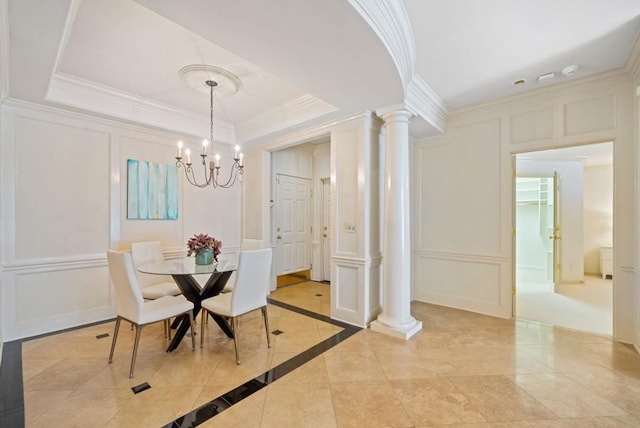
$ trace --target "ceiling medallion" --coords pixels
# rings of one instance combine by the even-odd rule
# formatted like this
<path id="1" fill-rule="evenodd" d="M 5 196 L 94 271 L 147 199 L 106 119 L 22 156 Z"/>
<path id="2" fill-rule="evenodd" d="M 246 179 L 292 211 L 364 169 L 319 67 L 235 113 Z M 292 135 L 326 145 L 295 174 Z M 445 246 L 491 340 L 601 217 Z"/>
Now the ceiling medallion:
<path id="1" fill-rule="evenodd" d="M 229 71 L 219 67 L 201 64 L 194 64 L 186 66 L 179 70 L 178 75 L 186 84 L 190 88 L 196 91 L 209 94 L 211 88 L 205 83 L 208 81 L 214 81 L 218 83 L 215 92 L 217 97 L 224 97 L 232 95 L 238 92 L 242 87 L 242 82 L 239 77 Z"/>

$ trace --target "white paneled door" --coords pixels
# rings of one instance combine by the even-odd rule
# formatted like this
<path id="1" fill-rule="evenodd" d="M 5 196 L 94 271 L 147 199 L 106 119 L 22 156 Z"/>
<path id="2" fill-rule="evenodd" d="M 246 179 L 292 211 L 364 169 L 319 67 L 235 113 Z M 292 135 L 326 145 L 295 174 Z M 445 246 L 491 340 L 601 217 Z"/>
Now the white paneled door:
<path id="1" fill-rule="evenodd" d="M 323 227 L 322 233 L 323 275 L 322 279 L 325 281 L 330 281 L 331 277 L 330 254 L 331 237 L 330 214 L 330 183 L 329 179 L 323 179 L 322 182 L 322 229 Z"/>
<path id="2" fill-rule="evenodd" d="M 310 211 L 311 203 L 311 181 L 307 179 L 278 174 L 276 180 L 276 239 L 277 275 L 285 274 L 310 269 L 311 215 Z"/>

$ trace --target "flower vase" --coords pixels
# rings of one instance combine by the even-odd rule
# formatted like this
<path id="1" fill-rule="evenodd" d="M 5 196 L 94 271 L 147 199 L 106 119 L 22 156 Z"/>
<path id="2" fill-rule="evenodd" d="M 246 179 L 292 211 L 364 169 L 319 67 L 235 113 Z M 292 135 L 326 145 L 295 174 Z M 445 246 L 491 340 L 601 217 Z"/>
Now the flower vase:
<path id="1" fill-rule="evenodd" d="M 213 253 L 213 249 L 202 249 L 204 250 L 200 250 L 196 253 L 195 260 L 195 264 L 198 265 L 207 265 L 212 264 L 214 260 Z"/>

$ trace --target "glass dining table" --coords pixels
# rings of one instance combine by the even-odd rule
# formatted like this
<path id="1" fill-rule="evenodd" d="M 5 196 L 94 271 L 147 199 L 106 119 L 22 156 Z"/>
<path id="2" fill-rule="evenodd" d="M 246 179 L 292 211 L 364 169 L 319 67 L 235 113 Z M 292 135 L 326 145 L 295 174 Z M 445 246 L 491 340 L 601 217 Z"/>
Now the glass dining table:
<path id="1" fill-rule="evenodd" d="M 158 275 L 170 275 L 174 280 L 186 298 L 194 304 L 193 314 L 195 319 L 200 311 L 202 300 L 219 294 L 222 290 L 232 274 L 237 268 L 237 262 L 235 257 L 221 255 L 218 262 L 208 265 L 196 265 L 194 256 L 181 259 L 168 260 L 142 265 L 136 269 L 142 273 Z M 177 348 L 190 327 L 188 315 L 182 315 L 174 320 L 171 327 L 177 329 L 166 351 L 171 352 Z M 233 337 L 232 331 L 227 321 L 221 316 L 209 313 L 228 337 Z M 208 279 L 203 287 L 193 276 L 196 275 L 208 275 Z"/>

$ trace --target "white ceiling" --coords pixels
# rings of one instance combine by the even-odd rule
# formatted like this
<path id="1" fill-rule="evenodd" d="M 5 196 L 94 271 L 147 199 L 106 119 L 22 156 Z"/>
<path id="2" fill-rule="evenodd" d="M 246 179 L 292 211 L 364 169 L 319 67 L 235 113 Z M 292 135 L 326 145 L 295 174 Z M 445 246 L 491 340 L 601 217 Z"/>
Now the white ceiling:
<path id="1" fill-rule="evenodd" d="M 248 0 L 182 0 L 8 0 L 9 38 L 9 97 L 17 99 L 65 106 L 197 136 L 208 135 L 209 95 L 189 88 L 178 76 L 179 69 L 190 64 L 206 64 L 224 68 L 239 76 L 243 88 L 233 96 L 215 96 L 216 140 L 249 143 L 280 133 L 402 103 L 406 96 L 406 84 L 397 54 L 362 10 L 362 4 L 371 10 L 395 10 L 396 15 L 378 14 L 406 30 L 403 46 L 413 72 L 441 100 L 444 111 L 469 106 L 547 85 L 624 66 L 640 27 L 640 0 L 380 0 L 266 1 Z M 417 139 L 434 131 L 417 119 L 411 127 Z M 558 71 L 570 64 L 581 65 L 578 73 L 564 78 Z M 537 83 L 538 74 L 556 72 L 555 78 Z M 515 79 L 527 79 L 525 85 L 512 86 Z"/>

